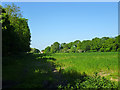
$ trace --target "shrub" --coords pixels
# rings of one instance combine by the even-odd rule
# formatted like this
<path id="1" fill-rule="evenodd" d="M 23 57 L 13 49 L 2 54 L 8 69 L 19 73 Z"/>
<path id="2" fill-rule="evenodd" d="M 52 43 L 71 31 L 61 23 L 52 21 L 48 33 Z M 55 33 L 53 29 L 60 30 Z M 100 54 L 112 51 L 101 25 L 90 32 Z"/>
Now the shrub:
<path id="1" fill-rule="evenodd" d="M 116 50 L 114 49 L 112 49 L 111 52 L 116 52 Z"/>
<path id="2" fill-rule="evenodd" d="M 77 79 L 75 82 L 75 84 L 71 84 L 69 83 L 65 86 L 59 85 L 58 88 L 67 89 L 75 89 L 88 88 L 118 88 L 116 84 L 115 83 L 111 81 L 106 79 L 107 78 L 102 77 L 101 79 L 101 77 L 97 75 L 97 72 L 96 74 L 95 72 L 94 77 L 89 77 L 91 76 L 83 77 L 85 78 L 81 81 L 80 79 Z"/>
<path id="3" fill-rule="evenodd" d="M 110 48 L 106 48 L 105 51 L 105 52 L 109 52 L 110 50 Z"/>
<path id="4" fill-rule="evenodd" d="M 31 53 L 40 53 L 40 51 L 39 50 L 35 48 L 31 48 L 30 54 Z"/>
<path id="5" fill-rule="evenodd" d="M 120 48 L 118 48 L 117 51 L 120 52 Z"/>
<path id="6" fill-rule="evenodd" d="M 104 48 L 100 48 L 100 52 L 104 52 Z"/>

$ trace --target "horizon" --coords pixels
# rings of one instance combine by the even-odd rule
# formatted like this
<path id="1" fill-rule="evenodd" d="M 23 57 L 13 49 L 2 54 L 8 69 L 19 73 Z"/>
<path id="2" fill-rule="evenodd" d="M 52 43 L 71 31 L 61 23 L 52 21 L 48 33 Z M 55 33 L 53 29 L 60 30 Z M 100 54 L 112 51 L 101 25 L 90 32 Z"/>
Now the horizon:
<path id="1" fill-rule="evenodd" d="M 28 24 L 30 29 L 31 35 L 31 48 L 36 48 L 40 50 L 44 50 L 47 46 L 49 46 L 55 42 L 64 43 L 74 42 L 75 40 L 79 40 L 81 41 L 86 40 L 90 40 L 96 37 L 100 38 L 105 37 L 114 37 L 118 36 L 118 3 L 116 2 L 97 2 L 99 3 L 93 2 L 67 2 L 63 3 L 47 2 L 45 3 L 41 2 L 37 3 L 29 2 L 24 2 L 20 3 L 18 2 L 14 2 L 15 5 L 19 6 L 21 11 L 23 11 L 22 16 L 23 14 L 23 17 L 28 19 Z M 13 4 L 10 2 L 6 2 L 8 3 L 3 2 L 2 5 L 9 4 Z"/>

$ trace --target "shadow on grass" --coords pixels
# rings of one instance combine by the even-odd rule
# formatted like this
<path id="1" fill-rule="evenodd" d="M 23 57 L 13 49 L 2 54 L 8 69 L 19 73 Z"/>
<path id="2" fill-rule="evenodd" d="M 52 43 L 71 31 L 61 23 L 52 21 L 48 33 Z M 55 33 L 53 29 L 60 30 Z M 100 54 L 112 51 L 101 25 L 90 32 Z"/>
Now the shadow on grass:
<path id="1" fill-rule="evenodd" d="M 80 84 L 81 83 L 85 82 L 87 80 L 85 79 L 89 77 L 85 74 L 86 73 L 81 74 L 73 70 L 71 70 L 67 72 L 64 70 L 60 68 L 60 70 L 58 71 L 55 69 L 56 65 L 55 66 L 54 62 L 56 59 L 50 54 L 34 54 L 31 53 L 27 54 L 23 54 L 15 56 L 3 57 L 3 64 L 2 68 L 3 80 L 3 88 L 43 88 L 53 88 L 55 89 L 67 87 L 67 88 L 71 88 L 73 85 L 76 89 L 77 87 L 81 87 L 80 85 L 76 86 L 77 85 L 76 83 Z M 94 82 L 94 79 L 90 79 L 93 80 Z M 83 87 L 85 83 L 84 84 L 83 85 Z"/>
<path id="2" fill-rule="evenodd" d="M 52 58 L 50 54 L 34 54 L 30 53 L 28 54 L 24 54 L 14 55 L 7 57 L 3 57 L 2 64 L 2 76 L 3 80 L 2 84 L 3 88 L 7 88 L 20 87 L 24 87 L 22 88 L 27 87 L 25 88 L 30 87 L 35 87 L 39 86 L 42 87 L 43 85 L 41 84 L 44 80 L 45 77 L 47 79 L 51 77 L 45 76 L 51 72 L 53 71 L 50 69 L 54 68 L 52 67 L 53 63 L 47 60 L 53 60 L 53 61 L 57 59 Z M 38 83 L 40 84 L 35 84 Z"/>

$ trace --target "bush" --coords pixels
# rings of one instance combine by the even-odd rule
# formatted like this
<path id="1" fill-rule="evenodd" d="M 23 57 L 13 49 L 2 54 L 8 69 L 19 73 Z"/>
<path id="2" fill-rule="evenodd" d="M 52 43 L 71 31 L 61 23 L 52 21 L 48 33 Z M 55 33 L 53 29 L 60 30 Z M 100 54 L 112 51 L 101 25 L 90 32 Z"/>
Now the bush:
<path id="1" fill-rule="evenodd" d="M 116 50 L 114 49 L 112 49 L 111 52 L 116 52 Z"/>
<path id="2" fill-rule="evenodd" d="M 88 88 L 118 88 L 116 84 L 115 83 L 111 81 L 106 79 L 107 78 L 102 77 L 101 79 L 101 77 L 97 75 L 97 72 L 96 74 L 95 72 L 94 77 L 89 77 L 91 76 L 84 77 L 84 79 L 83 80 L 79 79 L 78 78 L 75 82 L 75 84 L 71 84 L 69 83 L 65 86 L 59 85 L 58 88 L 67 89 L 75 89 Z"/>
<path id="3" fill-rule="evenodd" d="M 111 51 L 114 52 L 116 52 L 116 48 L 118 47 L 114 46 L 113 46 Z"/>
<path id="4" fill-rule="evenodd" d="M 76 47 L 71 47 L 70 52 L 71 53 L 75 53 L 76 51 Z"/>
<path id="5" fill-rule="evenodd" d="M 109 52 L 110 50 L 110 48 L 106 48 L 105 51 L 105 52 Z"/>
<path id="6" fill-rule="evenodd" d="M 30 54 L 31 53 L 40 53 L 40 51 L 39 50 L 35 48 L 31 48 Z"/>
<path id="7" fill-rule="evenodd" d="M 100 48 L 100 52 L 104 52 L 104 48 Z"/>
<path id="8" fill-rule="evenodd" d="M 120 48 L 118 48 L 117 51 L 120 52 Z"/>

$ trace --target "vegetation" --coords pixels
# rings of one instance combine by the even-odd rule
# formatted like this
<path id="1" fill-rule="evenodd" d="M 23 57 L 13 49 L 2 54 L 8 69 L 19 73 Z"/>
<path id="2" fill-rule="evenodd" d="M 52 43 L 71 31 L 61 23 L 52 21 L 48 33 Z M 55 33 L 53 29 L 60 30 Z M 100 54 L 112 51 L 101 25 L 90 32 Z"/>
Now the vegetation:
<path id="1" fill-rule="evenodd" d="M 40 53 L 40 50 L 35 48 L 31 48 L 30 52 L 28 53 Z"/>
<path id="2" fill-rule="evenodd" d="M 93 40 L 83 40 L 82 42 L 79 40 L 77 40 L 73 42 L 68 43 L 64 43 L 60 44 L 61 43 L 56 42 L 50 46 L 46 47 L 45 49 L 45 53 L 59 53 L 57 52 L 62 53 L 72 53 L 87 52 L 115 52 L 119 51 L 120 47 L 120 42 L 119 44 L 120 40 L 119 42 L 120 35 L 118 36 L 117 36 L 113 38 L 106 37 L 98 38 L 97 37 L 92 39 Z"/>
<path id="3" fill-rule="evenodd" d="M 89 64 L 88 66 L 84 65 L 86 63 L 83 63 L 89 61 L 88 63 L 92 63 L 92 61 L 88 59 L 83 60 L 83 57 L 86 56 L 81 54 L 79 55 L 73 55 L 73 59 L 71 55 L 72 54 L 57 54 L 57 57 L 56 54 L 32 54 L 32 53 L 17 55 L 18 56 L 15 55 L 7 57 L 3 57 L 3 88 L 46 88 L 50 89 L 48 88 L 60 89 L 58 88 L 65 89 L 72 89 L 93 88 L 118 88 L 118 85 L 116 81 L 113 81 L 106 78 L 102 76 L 100 76 L 99 72 L 96 72 L 90 75 L 86 72 L 87 70 L 84 72 L 82 72 L 82 70 L 84 71 L 86 67 L 88 67 L 90 72 L 94 70 L 95 69 L 92 69 L 97 66 L 94 64 L 96 62 L 97 65 L 100 64 L 101 68 L 104 72 L 109 71 L 107 72 L 111 72 L 111 70 L 116 69 L 117 65 L 115 62 L 114 65 L 110 65 L 109 69 L 108 70 L 107 63 L 109 64 L 113 63 L 113 59 L 117 61 L 116 58 L 117 58 L 117 54 L 111 53 L 106 52 L 105 54 L 103 53 L 95 53 L 96 56 L 102 58 L 102 56 L 108 60 L 109 61 L 102 62 L 101 59 L 97 59 L 95 62 L 93 62 L 93 67 Z M 95 57 L 93 57 L 94 54 L 92 53 L 88 53 L 91 54 L 87 57 L 90 57 L 95 60 Z M 117 75 L 114 73 L 109 74 L 115 76 Z M 72 62 L 71 63 L 67 60 L 70 59 L 70 57 Z M 75 68 L 74 66 L 80 66 L 76 69 Z M 83 65 L 81 70 L 80 65 Z M 79 57 L 79 63 L 78 61 L 77 57 L 78 59 Z M 100 70 L 100 68 L 98 65 L 99 69 L 97 70 Z M 112 54 L 113 56 L 110 55 Z M 104 64 L 103 66 L 101 65 Z M 75 58 L 76 56 L 76 60 Z M 112 60 L 111 58 L 112 56 Z"/>
<path id="4" fill-rule="evenodd" d="M 22 18 L 21 13 L 19 9 L 19 7 L 18 7 L 13 4 L 11 5 L 13 6 L 8 5 L 7 4 L 5 8 L 4 8 L 0 6 L 2 8 L 0 8 L 2 12 L 0 17 L 2 17 L 1 21 L 0 22 L 2 25 L 2 50 L 3 56 L 7 55 L 14 54 L 22 52 L 26 52 L 30 51 L 30 40 L 31 36 L 30 34 L 30 30 L 28 26 L 28 22 L 27 22 L 28 20 L 24 18 Z"/>
<path id="5" fill-rule="evenodd" d="M 2 24 L 2 43 L 3 55 L 2 60 L 3 58 L 2 65 L 2 75 L 3 89 L 8 88 L 45 88 L 66 89 L 72 89 L 93 88 L 114 88 L 118 89 L 118 78 L 119 76 L 117 72 L 118 72 L 118 55 L 117 51 L 120 51 L 120 46 L 119 42 L 120 35 L 116 37 L 112 38 L 107 37 L 99 38 L 95 38 L 91 40 L 85 40 L 83 41 L 77 40 L 73 42 L 60 44 L 59 42 L 55 42 L 50 46 L 46 47 L 45 50 L 40 50 L 45 53 L 40 53 L 39 49 L 34 48 L 30 48 L 30 40 L 31 36 L 30 31 L 28 24 L 28 20 L 22 17 L 19 7 L 18 7 L 13 4 L 11 5 L 13 6 L 7 5 L 4 8 L 0 5 L 0 11 L 2 11 L 0 18 L 3 18 L 0 20 L 0 24 Z M 87 52 L 85 53 L 78 53 L 80 52 Z"/>
<path id="6" fill-rule="evenodd" d="M 78 72 L 82 73 L 86 72 L 85 73 L 88 75 L 92 76 L 94 73 L 95 72 L 99 72 L 101 74 L 110 74 L 105 76 L 107 76 L 106 78 L 110 79 L 111 77 L 108 77 L 111 75 L 112 76 L 114 73 L 116 76 L 117 79 L 118 77 L 117 78 L 118 74 L 118 53 L 116 52 L 89 52 L 91 53 L 87 52 L 89 53 L 85 52 L 87 53 L 60 53 L 52 54 L 53 57 L 56 58 L 55 64 L 56 62 L 56 64 L 62 66 L 60 67 L 66 69 L 65 70 L 65 71 L 74 70 Z M 59 67 L 57 68 L 55 69 L 59 69 Z"/>

